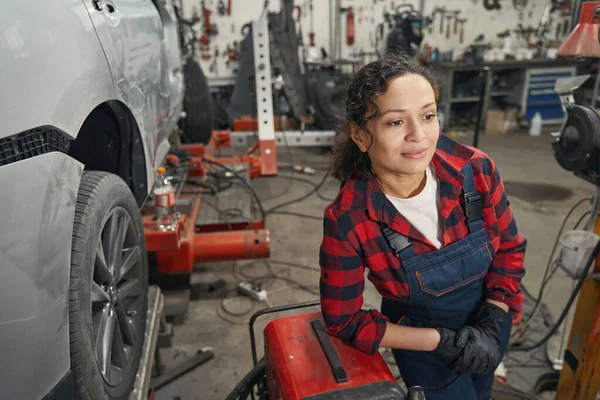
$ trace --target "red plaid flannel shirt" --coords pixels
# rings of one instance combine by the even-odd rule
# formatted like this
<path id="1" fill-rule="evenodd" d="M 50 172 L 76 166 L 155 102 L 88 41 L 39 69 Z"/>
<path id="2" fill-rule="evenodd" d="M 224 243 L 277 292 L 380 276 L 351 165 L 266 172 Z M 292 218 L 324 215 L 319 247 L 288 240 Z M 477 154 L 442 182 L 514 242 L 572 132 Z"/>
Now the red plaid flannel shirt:
<path id="1" fill-rule="evenodd" d="M 378 310 L 363 310 L 364 272 L 368 270 L 367 276 L 382 296 L 400 301 L 408 301 L 409 289 L 403 273 L 401 262 L 388 245 L 378 223 L 382 222 L 396 231 L 410 238 L 416 255 L 436 250 L 422 234 L 413 227 L 393 206 L 384 206 L 388 201 L 375 179 L 368 174 L 362 174 L 345 182 L 334 201 L 325 209 L 323 226 L 324 234 L 320 250 L 320 263 L 321 269 L 320 286 L 322 313 L 331 334 L 339 337 L 361 350 L 372 354 L 376 352 L 384 335 L 387 319 Z M 471 161 L 476 186 L 482 197 L 484 224 L 496 254 L 484 281 L 488 298 L 505 303 L 514 311 L 520 312 L 523 296 L 519 286 L 524 273 L 525 239 L 519 235 L 499 172 L 491 159 L 482 151 L 461 145 L 441 134 L 432 163 L 439 181 L 440 203 L 440 223 L 443 228 L 443 247 L 468 235 L 468 229 L 460 199 L 464 177 L 459 173 L 467 162 Z M 395 274 L 391 270 L 399 270 L 400 274 Z M 400 275 L 400 280 L 393 276 Z"/>

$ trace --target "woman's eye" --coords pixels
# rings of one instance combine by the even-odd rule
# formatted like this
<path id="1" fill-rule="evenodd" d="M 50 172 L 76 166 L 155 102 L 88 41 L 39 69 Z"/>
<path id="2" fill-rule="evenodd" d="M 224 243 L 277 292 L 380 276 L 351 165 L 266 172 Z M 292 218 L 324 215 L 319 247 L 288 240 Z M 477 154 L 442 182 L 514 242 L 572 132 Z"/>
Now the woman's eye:
<path id="1" fill-rule="evenodd" d="M 425 116 L 425 119 L 429 121 L 434 119 L 437 116 L 434 114 L 429 114 Z"/>
<path id="2" fill-rule="evenodd" d="M 402 121 L 398 120 L 394 121 L 392 121 L 388 123 L 388 125 L 393 126 L 397 126 L 401 125 Z"/>

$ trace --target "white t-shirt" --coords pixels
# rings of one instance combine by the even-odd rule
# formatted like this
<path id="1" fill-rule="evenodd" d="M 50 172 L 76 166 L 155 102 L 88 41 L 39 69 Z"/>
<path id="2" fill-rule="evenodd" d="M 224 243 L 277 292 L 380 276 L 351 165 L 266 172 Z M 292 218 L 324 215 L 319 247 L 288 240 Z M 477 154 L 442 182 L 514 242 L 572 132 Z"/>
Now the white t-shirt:
<path id="1" fill-rule="evenodd" d="M 387 197 L 396 208 L 406 219 L 438 249 L 441 247 L 441 231 L 439 225 L 439 215 L 438 211 L 439 205 L 439 187 L 437 178 L 430 163 L 426 171 L 426 184 L 423 190 L 414 197 L 406 199 L 386 195 Z"/>

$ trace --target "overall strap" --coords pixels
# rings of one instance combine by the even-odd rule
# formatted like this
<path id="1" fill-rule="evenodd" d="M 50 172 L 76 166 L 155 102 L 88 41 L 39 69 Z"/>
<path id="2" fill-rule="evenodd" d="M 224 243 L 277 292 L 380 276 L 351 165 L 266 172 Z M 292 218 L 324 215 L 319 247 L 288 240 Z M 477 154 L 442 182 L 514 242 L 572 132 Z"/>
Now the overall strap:
<path id="1" fill-rule="evenodd" d="M 396 255 L 401 258 L 400 253 L 404 250 L 408 248 L 413 248 L 409 238 L 403 235 L 388 227 L 385 223 L 380 223 L 380 227 L 388 243 Z"/>
<path id="2" fill-rule="evenodd" d="M 394 252 L 395 255 L 403 262 L 405 259 L 413 257 L 415 255 L 413 247 L 411 242 L 409 238 L 397 232 L 392 229 L 387 227 L 385 224 L 381 223 L 380 227 L 388 243 Z"/>
<path id="3" fill-rule="evenodd" d="M 462 191 L 462 195 L 464 203 L 464 212 L 467 219 L 468 228 L 470 233 L 476 232 L 484 227 L 483 223 L 482 206 L 482 199 L 480 194 L 476 188 L 471 164 L 469 160 L 461 172 L 464 177 L 464 182 Z"/>

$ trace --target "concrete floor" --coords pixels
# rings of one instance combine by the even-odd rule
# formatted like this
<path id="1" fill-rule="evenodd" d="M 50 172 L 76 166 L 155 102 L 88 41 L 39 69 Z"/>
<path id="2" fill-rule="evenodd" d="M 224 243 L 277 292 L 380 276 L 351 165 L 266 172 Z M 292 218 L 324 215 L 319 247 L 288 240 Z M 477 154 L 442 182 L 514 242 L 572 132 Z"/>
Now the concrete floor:
<path id="1" fill-rule="evenodd" d="M 503 137 L 482 137 L 479 147 L 494 159 L 503 177 L 520 232 L 528 241 L 525 283 L 529 290 L 536 295 L 557 232 L 567 212 L 576 201 L 593 193 L 593 186 L 561 169 L 553 158 L 550 145 L 553 139 L 548 133 L 536 138 L 520 134 L 513 134 Z M 178 396 L 183 400 L 222 400 L 252 365 L 247 322 L 251 314 L 250 307 L 255 311 L 264 306 L 242 298 L 227 300 L 227 307 L 238 312 L 249 311 L 244 316 L 223 318 L 220 310 L 221 298 L 210 298 L 192 302 L 183 325 L 175 326 L 174 348 L 161 350 L 166 368 L 191 356 L 202 347 L 211 347 L 215 354 L 214 359 L 157 392 L 156 400 L 172 400 Z M 276 273 L 287 269 L 290 277 L 317 291 L 318 271 L 290 267 L 276 262 L 287 261 L 318 269 L 318 249 L 322 235 L 321 221 L 286 215 L 273 214 L 268 217 L 267 226 L 271 233 L 271 266 Z M 309 185 L 295 180 L 288 189 L 290 169 L 283 169 L 279 177 L 257 179 L 253 184 L 266 209 L 287 200 L 299 197 L 311 189 Z M 282 305 L 317 299 L 316 295 L 294 287 L 284 281 L 271 281 L 265 285 L 272 305 Z M 232 288 L 237 282 L 233 274 L 234 265 L 238 274 L 258 276 L 267 272 L 263 262 L 216 263 L 206 266 L 212 274 L 229 282 Z M 557 318 L 571 290 L 572 284 L 560 270 L 551 286 L 545 301 L 550 313 Z M 318 183 L 326 167 L 323 150 L 305 150 L 293 149 L 294 164 L 310 165 L 318 171 L 317 176 L 301 176 Z M 326 202 L 315 195 L 302 202 L 289 206 L 285 210 L 321 217 Z M 509 383 L 523 390 L 529 390 L 535 379 L 531 369 L 523 372 L 509 370 Z M 333 197 L 339 188 L 337 181 L 329 180 L 321 191 L 324 196 Z M 371 285 L 367 284 L 365 301 L 371 305 L 379 305 L 379 297 Z M 257 323 L 259 357 L 262 352 L 261 332 L 270 318 L 262 318 Z M 570 227 L 587 208 L 583 206 L 572 218 Z M 470 144 L 471 138 L 459 135 L 458 141 Z M 285 163 L 288 156 L 282 148 L 279 159 Z"/>

